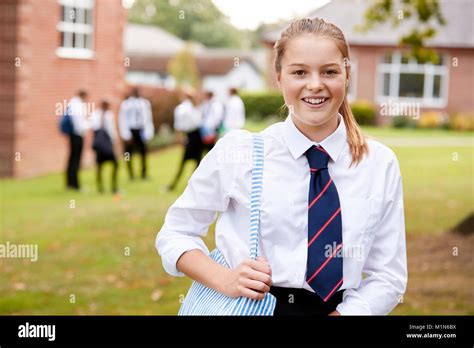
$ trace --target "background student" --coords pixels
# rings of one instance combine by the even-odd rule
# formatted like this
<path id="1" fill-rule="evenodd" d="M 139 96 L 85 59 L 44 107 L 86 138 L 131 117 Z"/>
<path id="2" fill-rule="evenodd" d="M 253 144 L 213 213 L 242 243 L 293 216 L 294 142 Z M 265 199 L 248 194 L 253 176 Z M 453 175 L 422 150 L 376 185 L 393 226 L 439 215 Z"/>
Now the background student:
<path id="1" fill-rule="evenodd" d="M 244 104 L 242 100 L 238 94 L 238 90 L 233 87 L 229 89 L 229 97 L 225 105 L 225 115 L 223 125 L 223 133 L 225 133 L 235 129 L 242 129 L 245 124 L 245 108 Z"/>
<path id="2" fill-rule="evenodd" d="M 69 154 L 66 175 L 66 183 L 68 189 L 76 190 L 80 190 L 79 174 L 84 138 L 90 126 L 89 124 L 86 103 L 88 95 L 85 90 L 79 90 L 75 96 L 70 99 L 67 106 L 69 115 L 70 115 L 72 123 L 72 132 L 69 136 Z"/>
<path id="3" fill-rule="evenodd" d="M 168 190 L 174 190 L 182 174 L 186 162 L 192 160 L 196 162 L 196 167 L 198 166 L 201 160 L 203 152 L 203 143 L 201 138 L 200 129 L 203 123 L 202 116 L 202 110 L 199 103 L 199 98 L 196 92 L 193 88 L 188 88 L 183 91 L 181 98 L 182 102 L 174 109 L 174 128 L 177 133 L 177 140 L 184 145 L 184 152 L 177 172 L 172 182 L 168 187 Z"/>
<path id="4" fill-rule="evenodd" d="M 117 135 L 115 121 L 113 112 L 110 109 L 110 103 L 106 100 L 102 100 L 99 108 L 94 111 L 91 118 L 91 124 L 94 135 L 93 145 L 96 145 L 94 149 L 96 153 L 96 159 L 97 169 L 96 178 L 98 190 L 100 193 L 104 193 L 102 177 L 102 168 L 104 163 L 111 162 L 112 166 L 112 173 L 111 177 L 112 193 L 117 193 L 118 191 L 117 177 L 118 167 L 118 163 L 115 155 L 114 144 L 117 139 Z"/>
<path id="5" fill-rule="evenodd" d="M 124 154 L 126 159 L 129 176 L 132 181 L 135 177 L 132 162 L 133 153 L 138 149 L 141 156 L 141 175 L 142 179 L 147 179 L 147 142 L 153 138 L 154 134 L 154 129 L 151 104 L 149 100 L 140 96 L 140 92 L 138 88 L 133 88 L 131 94 L 121 103 L 119 115 L 119 127 L 120 135 L 124 142 Z"/>
<path id="6" fill-rule="evenodd" d="M 212 91 L 205 91 L 204 94 L 204 100 L 201 105 L 202 113 L 202 125 L 200 130 L 201 132 L 201 138 L 204 146 L 204 150 L 209 151 L 215 144 L 217 140 L 218 128 L 223 120 L 224 116 L 224 108 L 223 104 L 216 99 Z"/>

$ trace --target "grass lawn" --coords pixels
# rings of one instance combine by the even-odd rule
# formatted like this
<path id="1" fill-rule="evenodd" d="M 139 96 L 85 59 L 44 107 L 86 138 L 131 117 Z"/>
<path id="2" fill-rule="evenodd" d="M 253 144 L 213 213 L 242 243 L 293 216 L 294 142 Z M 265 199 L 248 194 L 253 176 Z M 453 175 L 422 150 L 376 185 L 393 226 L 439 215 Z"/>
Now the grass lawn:
<path id="1" fill-rule="evenodd" d="M 80 174 L 84 190 L 81 194 L 63 190 L 63 174 L 54 174 L 26 180 L 0 180 L 0 243 L 23 244 L 39 244 L 39 258 L 37 262 L 21 259 L 0 259 L 0 314 L 175 314 L 179 306 L 180 295 L 184 295 L 190 283 L 190 279 L 168 277 L 162 268 L 160 259 L 154 247 L 154 241 L 167 209 L 179 194 L 165 192 L 163 188 L 169 183 L 177 168 L 181 153 L 179 147 L 172 147 L 150 155 L 149 162 L 151 181 L 127 181 L 123 162 L 120 169 L 120 184 L 122 191 L 121 196 L 99 195 L 95 189 L 93 170 L 85 170 Z M 419 131 L 369 128 L 365 131 L 383 141 L 387 138 L 408 139 L 442 138 L 455 141 L 456 146 L 391 146 L 397 154 L 401 165 L 404 185 L 407 233 L 411 236 L 440 236 L 470 213 L 473 206 L 472 170 L 473 166 L 472 133 L 457 133 L 441 131 Z M 395 313 L 400 314 L 438 313 L 438 309 L 423 304 L 413 305 L 408 296 Z M 456 313 L 474 312 L 463 301 L 454 299 Z M 189 163 L 177 192 L 182 191 L 193 168 Z M 212 227 L 206 241 L 210 248 L 214 247 Z M 263 127 L 263 123 L 249 123 L 249 129 L 257 130 Z M 428 294 L 435 301 L 437 294 Z M 419 281 L 430 281 L 420 276 Z M 437 272 L 432 277 L 440 277 Z"/>

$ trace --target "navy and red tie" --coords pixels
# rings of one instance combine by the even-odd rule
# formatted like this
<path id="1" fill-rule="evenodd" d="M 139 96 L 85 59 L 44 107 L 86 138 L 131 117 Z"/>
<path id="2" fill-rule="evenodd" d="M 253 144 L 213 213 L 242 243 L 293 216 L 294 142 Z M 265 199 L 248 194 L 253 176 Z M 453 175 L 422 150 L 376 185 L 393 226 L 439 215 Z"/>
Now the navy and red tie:
<path id="1" fill-rule="evenodd" d="M 321 147 L 313 146 L 305 153 L 308 160 L 311 174 L 309 195 L 308 214 L 308 249 L 306 281 L 309 285 L 321 298 L 325 302 L 329 300 L 341 286 L 343 282 L 342 235 L 342 226 L 340 202 L 337 189 L 328 172 L 329 154 Z"/>

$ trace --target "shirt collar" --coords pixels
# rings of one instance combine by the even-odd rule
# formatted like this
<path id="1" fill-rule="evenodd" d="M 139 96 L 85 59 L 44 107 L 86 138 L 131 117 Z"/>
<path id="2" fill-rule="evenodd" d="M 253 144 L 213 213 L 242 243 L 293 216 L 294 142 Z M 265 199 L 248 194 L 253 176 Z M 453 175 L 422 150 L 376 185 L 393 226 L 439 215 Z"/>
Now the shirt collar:
<path id="1" fill-rule="evenodd" d="M 297 159 L 305 153 L 311 146 L 316 145 L 316 146 L 320 145 L 327 151 L 333 161 L 336 161 L 344 146 L 347 140 L 347 138 L 344 120 L 341 114 L 339 112 L 339 124 L 337 128 L 334 132 L 319 143 L 313 141 L 309 139 L 302 133 L 298 130 L 293 121 L 291 115 L 287 117 L 284 123 L 284 139 L 294 159 Z"/>

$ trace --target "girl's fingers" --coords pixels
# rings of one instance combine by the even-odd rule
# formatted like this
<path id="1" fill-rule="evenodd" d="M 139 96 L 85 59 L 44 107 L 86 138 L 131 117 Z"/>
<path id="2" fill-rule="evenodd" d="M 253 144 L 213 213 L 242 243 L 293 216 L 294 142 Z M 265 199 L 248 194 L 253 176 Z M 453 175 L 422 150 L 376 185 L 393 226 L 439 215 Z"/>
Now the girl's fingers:
<path id="1" fill-rule="evenodd" d="M 255 260 L 249 260 L 249 261 L 248 265 L 254 270 L 265 273 L 271 275 L 271 269 L 270 265 L 266 262 L 259 261 Z"/>
<path id="2" fill-rule="evenodd" d="M 244 279 L 242 282 L 242 286 L 251 290 L 253 290 L 259 292 L 268 292 L 270 291 L 270 287 L 266 284 L 263 282 L 250 279 Z"/>
<path id="3" fill-rule="evenodd" d="M 260 293 L 249 289 L 247 288 L 245 288 L 241 290 L 242 296 L 252 299 L 259 300 L 263 299 L 265 295 L 264 293 Z"/>
<path id="4" fill-rule="evenodd" d="M 266 273 L 261 272 L 254 270 L 250 270 L 248 276 L 249 279 L 254 280 L 265 283 L 266 284 L 271 287 L 273 283 L 270 275 Z"/>

